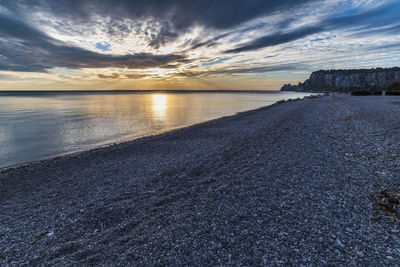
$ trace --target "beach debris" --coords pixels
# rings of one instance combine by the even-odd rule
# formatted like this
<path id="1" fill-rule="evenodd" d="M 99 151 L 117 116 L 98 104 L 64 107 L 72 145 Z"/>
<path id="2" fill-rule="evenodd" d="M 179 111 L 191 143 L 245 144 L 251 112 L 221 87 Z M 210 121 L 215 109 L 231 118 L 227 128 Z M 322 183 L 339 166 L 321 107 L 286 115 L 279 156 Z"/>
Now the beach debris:
<path id="1" fill-rule="evenodd" d="M 372 201 L 380 208 L 374 211 L 374 216 L 370 219 L 373 221 L 379 221 L 385 216 L 390 218 L 390 224 L 397 224 L 400 226 L 400 195 L 385 188 L 375 194 L 368 192 L 368 198 L 372 200 Z M 399 229 L 394 230 L 389 230 L 390 233 L 396 234 L 400 233 Z M 368 221 L 369 225 L 373 228 L 371 221 Z"/>
<path id="2" fill-rule="evenodd" d="M 42 233 L 37 236 L 31 243 L 32 245 L 36 243 L 41 239 L 46 236 L 50 234 L 50 232 L 48 231 L 46 231 Z"/>
<path id="3" fill-rule="evenodd" d="M 399 198 L 400 198 L 398 194 L 391 192 L 385 189 L 383 189 L 376 195 L 376 199 L 375 199 L 377 203 L 380 207 L 382 211 L 397 214 L 399 215 L 399 210 L 398 212 L 397 208 L 399 204 Z"/>
<path id="4" fill-rule="evenodd" d="M 375 221 L 376 221 L 380 219 L 382 216 L 378 211 L 375 211 L 375 216 L 371 219 Z"/>
<path id="5" fill-rule="evenodd" d="M 371 228 L 374 229 L 375 229 L 372 224 L 370 220 L 368 223 Z"/>

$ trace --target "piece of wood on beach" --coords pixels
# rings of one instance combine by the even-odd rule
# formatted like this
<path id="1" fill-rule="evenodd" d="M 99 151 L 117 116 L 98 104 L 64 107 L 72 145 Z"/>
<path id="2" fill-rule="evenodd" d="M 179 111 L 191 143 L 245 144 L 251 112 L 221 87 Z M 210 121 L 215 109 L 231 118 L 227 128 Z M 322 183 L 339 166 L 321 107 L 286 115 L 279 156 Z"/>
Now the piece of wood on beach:
<path id="1" fill-rule="evenodd" d="M 32 245 L 36 243 L 45 236 L 49 234 L 49 231 L 46 231 L 42 233 L 37 236 L 31 243 Z"/>

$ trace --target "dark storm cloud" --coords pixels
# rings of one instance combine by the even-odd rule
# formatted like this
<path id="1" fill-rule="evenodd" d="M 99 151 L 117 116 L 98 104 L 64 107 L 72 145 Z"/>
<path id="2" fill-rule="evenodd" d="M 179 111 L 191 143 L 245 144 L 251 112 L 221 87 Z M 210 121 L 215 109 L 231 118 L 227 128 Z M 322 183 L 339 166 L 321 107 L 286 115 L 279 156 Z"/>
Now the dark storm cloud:
<path id="1" fill-rule="evenodd" d="M 357 25 L 359 26 L 353 35 L 360 37 L 369 35 L 374 34 L 379 34 L 392 35 L 400 33 L 400 5 L 397 1 L 397 3 L 390 3 L 379 7 L 364 13 L 347 17 L 340 16 L 332 19 L 332 23 L 338 24 L 342 26 L 346 26 L 346 24 Z"/>
<path id="2" fill-rule="evenodd" d="M 167 23 L 168 24 L 163 25 L 160 30 L 159 32 L 150 34 L 149 39 L 150 37 L 150 40 L 149 45 L 155 48 L 159 48 L 159 47 L 164 45 L 168 40 L 171 40 L 176 38 L 180 35 L 178 33 L 174 31 L 172 26 L 171 25 Z"/>
<path id="3" fill-rule="evenodd" d="M 147 0 L 59 0 L 24 0 L 20 1 L 10 0 L 1 0 L 0 4 L 10 8 L 15 11 L 20 10 L 22 6 L 27 6 L 31 9 L 36 10 L 45 10 L 62 17 L 70 17 L 79 21 L 84 21 L 90 19 L 91 15 L 96 14 L 103 16 L 133 18 L 142 18 L 153 17 L 161 20 L 169 20 L 176 28 L 185 28 L 192 24 L 200 24 L 220 29 L 232 27 L 258 16 L 294 7 L 307 2 L 317 2 L 308 0 L 288 0 L 284 1 L 280 0 L 253 0 L 249 1 L 237 0 Z"/>
<path id="4" fill-rule="evenodd" d="M 113 80 L 118 79 L 139 79 L 147 77 L 153 76 L 155 75 L 136 73 L 128 74 L 112 73 L 108 75 L 104 74 L 97 74 L 97 77 L 101 79 Z"/>
<path id="5" fill-rule="evenodd" d="M 236 48 L 225 51 L 225 53 L 238 53 L 248 51 L 257 50 L 261 48 L 269 47 L 294 41 L 318 33 L 331 30 L 340 29 L 350 29 L 354 28 L 358 36 L 364 36 L 378 32 L 399 33 L 400 29 L 398 22 L 400 19 L 400 6 L 395 0 L 381 6 L 359 13 L 347 11 L 345 14 L 341 14 L 328 18 L 313 26 L 306 26 L 287 32 L 278 32 L 266 35 L 249 42 Z M 277 29 L 284 29 L 287 27 L 277 27 Z M 360 32 L 361 29 L 365 29 L 364 31 Z"/>
<path id="6" fill-rule="evenodd" d="M 124 77 L 127 79 L 139 79 L 151 76 L 155 76 L 154 75 L 144 74 L 135 73 L 133 74 L 124 74 Z"/>
<path id="7" fill-rule="evenodd" d="M 77 47 L 69 46 L 64 43 L 54 39 L 35 29 L 20 20 L 0 15 L 0 53 L 1 57 L 0 66 L 0 70 L 43 72 L 48 69 L 56 67 L 77 68 L 104 68 L 111 67 L 132 69 L 133 68 L 146 68 L 157 67 L 171 63 L 175 63 L 175 67 L 181 62 L 188 62 L 183 55 L 154 55 L 146 53 L 142 53 L 131 55 L 112 55 L 97 53 Z"/>
<path id="8" fill-rule="evenodd" d="M 227 34 L 222 34 L 212 38 L 205 41 L 201 40 L 194 40 L 190 49 L 195 49 L 206 46 L 207 47 L 211 47 L 217 44 L 217 41 L 228 36 L 229 36 L 228 32 Z"/>
<path id="9" fill-rule="evenodd" d="M 163 45 L 168 41 L 176 38 L 190 26 L 197 25 L 218 29 L 224 29 L 232 27 L 261 15 L 288 8 L 308 2 L 307 0 L 273 1 L 255 0 L 251 1 L 229 0 L 188 1 L 180 0 L 150 0 L 146 1 L 130 0 L 105 0 L 101 1 L 85 0 L 60 0 L 56 1 L 36 0 L 0 0 L 0 4 L 13 12 L 14 16 L 0 15 L 0 47 L 0 54 L 2 58 L 0 65 L 0 70 L 27 71 L 37 71 L 42 72 L 55 67 L 80 68 L 96 68 L 111 67 L 124 68 L 177 67 L 181 63 L 189 62 L 181 55 L 154 55 L 145 53 L 119 56 L 103 54 L 68 45 L 52 38 L 23 21 L 24 13 L 29 12 L 42 11 L 64 19 L 65 22 L 60 22 L 60 27 L 75 28 L 68 20 L 78 24 L 84 24 L 90 21 L 94 15 L 110 18 L 108 34 L 125 33 L 134 30 L 129 25 L 121 24 L 121 19 L 125 18 L 138 20 L 151 18 L 159 22 L 159 30 L 148 28 L 145 33 L 148 37 L 150 46 L 157 48 Z M 205 45 L 210 46 L 220 38 L 216 37 L 213 41 L 203 43 L 198 42 L 192 46 L 196 48 Z"/>
<path id="10" fill-rule="evenodd" d="M 253 41 L 243 46 L 233 49 L 225 51 L 228 53 L 236 53 L 248 51 L 255 50 L 266 47 L 273 46 L 293 41 L 304 37 L 313 34 L 317 33 L 322 31 L 322 28 L 317 26 L 317 27 L 312 26 L 310 27 L 306 27 L 298 29 L 288 33 L 280 33 L 264 36 Z"/>
<path id="11" fill-rule="evenodd" d="M 153 67 L 168 68 L 176 68 L 190 61 L 184 54 L 201 47 L 213 47 L 224 42 L 238 43 L 251 31 L 258 33 L 265 27 L 270 30 L 252 40 L 228 50 L 224 53 L 240 53 L 292 42 L 311 35 L 329 31 L 342 30 L 349 36 L 365 36 L 371 34 L 380 34 L 392 35 L 400 33 L 400 6 L 397 0 L 383 3 L 374 8 L 365 9 L 353 8 L 351 3 L 343 4 L 344 8 L 333 9 L 320 21 L 296 27 L 296 10 L 303 8 L 303 4 L 316 5 L 324 1 L 300 0 L 246 0 L 114 0 L 0 0 L 0 66 L 0 70 L 27 71 L 43 72 L 54 67 L 79 68 L 149 68 Z M 82 33 L 91 29 L 88 25 L 96 25 L 99 21 L 107 23 L 107 34 L 123 39 L 133 33 L 144 37 L 146 44 L 153 48 L 158 48 L 188 32 L 190 27 L 199 25 L 210 31 L 209 36 L 201 36 L 192 40 L 185 41 L 185 46 L 179 54 L 156 55 L 145 53 L 126 55 L 118 55 L 104 54 L 75 47 L 50 37 L 24 20 L 29 13 L 36 14 L 37 10 L 56 18 L 56 22 L 46 17 L 39 17 L 40 24 L 55 23 L 51 25 L 64 34 L 69 32 Z M 266 27 L 263 21 L 256 24 L 242 24 L 255 18 L 272 14 L 283 11 L 281 20 Z M 274 71 L 275 67 L 254 68 L 216 71 L 210 74 L 262 72 Z M 113 48 L 103 43 L 97 46 L 105 52 Z M 199 76 L 201 72 L 187 73 L 187 76 Z M 12 14 L 3 11 L 1 6 L 6 7 Z M 315 16 L 307 13 L 304 18 Z M 130 52 L 136 47 L 130 47 Z"/>
<path id="12" fill-rule="evenodd" d="M 285 1 L 277 0 L 254 0 L 250 1 L 236 0 L 146 0 L 69 0 L 24 0 L 20 1 L 10 0 L 0 0 L 0 4 L 7 7 L 17 13 L 28 10 L 49 12 L 56 16 L 71 20 L 77 23 L 84 23 L 90 21 L 94 15 L 112 18 L 109 25 L 110 33 L 121 32 L 122 35 L 128 28 L 119 24 L 119 20 L 125 18 L 139 20 L 146 20 L 151 18 L 157 21 L 161 22 L 161 29 L 156 32 L 149 33 L 150 45 L 156 48 L 177 37 L 189 27 L 196 25 L 202 25 L 207 28 L 222 29 L 231 28 L 256 17 L 278 11 L 296 7 L 307 2 L 316 2 L 309 0 L 289 0 Z"/>
<path id="13" fill-rule="evenodd" d="M 261 73 L 273 72 L 282 71 L 286 71 L 297 70 L 302 68 L 301 64 L 281 64 L 283 65 L 275 66 L 268 66 L 248 68 L 223 69 L 211 71 L 186 72 L 182 72 L 173 75 L 185 77 L 199 77 L 217 75 L 222 75 L 229 74 L 227 75 L 236 74 Z"/>
<path id="14" fill-rule="evenodd" d="M 118 79 L 120 76 L 121 75 L 117 73 L 113 73 L 109 75 L 101 74 L 96 75 L 99 77 L 97 78 L 106 79 Z"/>

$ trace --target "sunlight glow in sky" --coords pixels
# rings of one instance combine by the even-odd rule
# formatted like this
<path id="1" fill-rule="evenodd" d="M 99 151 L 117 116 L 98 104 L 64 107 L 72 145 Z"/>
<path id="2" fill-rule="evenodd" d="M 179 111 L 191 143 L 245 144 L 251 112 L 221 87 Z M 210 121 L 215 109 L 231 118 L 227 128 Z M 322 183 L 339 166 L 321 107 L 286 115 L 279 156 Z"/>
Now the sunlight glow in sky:
<path id="1" fill-rule="evenodd" d="M 400 65 L 400 2 L 396 0 L 348 0 L 344 1 L 328 0 L 249 1 L 233 0 L 191 1 L 177 0 L 105 0 L 101 1 L 79 0 L 0 0 L 0 90 L 47 90 L 156 89 L 279 89 L 283 83 L 303 81 L 313 71 L 320 69 L 388 67 Z"/>

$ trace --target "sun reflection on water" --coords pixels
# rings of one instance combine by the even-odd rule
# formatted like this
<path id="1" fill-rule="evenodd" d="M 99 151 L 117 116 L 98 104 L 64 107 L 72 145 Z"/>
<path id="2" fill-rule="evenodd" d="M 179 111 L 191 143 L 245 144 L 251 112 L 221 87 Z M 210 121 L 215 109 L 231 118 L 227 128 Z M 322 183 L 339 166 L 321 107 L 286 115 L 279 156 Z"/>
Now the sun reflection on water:
<path id="1" fill-rule="evenodd" d="M 157 119 L 164 120 L 166 119 L 167 104 L 168 98 L 166 94 L 153 94 L 152 97 L 152 108 L 154 115 Z"/>

